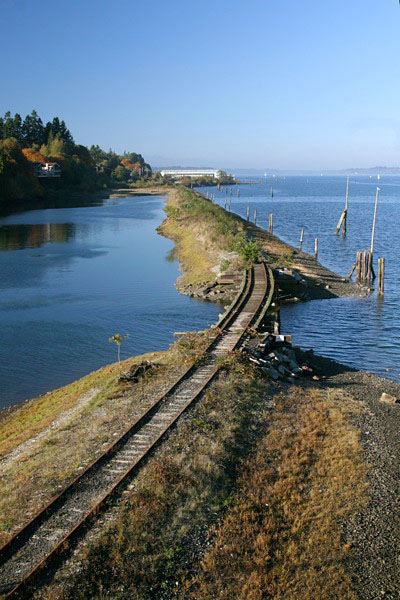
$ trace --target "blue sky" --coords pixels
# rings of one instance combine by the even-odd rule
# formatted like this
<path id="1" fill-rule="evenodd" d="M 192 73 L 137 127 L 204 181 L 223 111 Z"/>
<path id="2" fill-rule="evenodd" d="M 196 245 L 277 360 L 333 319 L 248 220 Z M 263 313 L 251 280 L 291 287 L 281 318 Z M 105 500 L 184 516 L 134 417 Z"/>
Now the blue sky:
<path id="1" fill-rule="evenodd" d="M 320 0 L 196 0 L 144 1 L 122 0 L 1 0 L 0 25 L 0 114 L 8 110 L 24 115 L 35 108 L 45 121 L 55 115 L 65 119 L 77 142 L 87 145 L 98 143 L 101 147 L 141 152 L 152 164 L 170 164 L 289 169 L 323 169 L 400 164 L 400 8 L 398 0 L 338 0 L 326 3 Z"/>

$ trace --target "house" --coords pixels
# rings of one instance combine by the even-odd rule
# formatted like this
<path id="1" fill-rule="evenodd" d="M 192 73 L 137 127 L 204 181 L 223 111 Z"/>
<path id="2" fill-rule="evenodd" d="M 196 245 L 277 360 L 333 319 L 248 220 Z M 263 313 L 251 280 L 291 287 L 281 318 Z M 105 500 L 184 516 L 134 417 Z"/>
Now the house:
<path id="1" fill-rule="evenodd" d="M 43 163 L 33 163 L 34 170 L 34 174 L 38 177 L 42 178 L 45 177 L 61 177 L 61 168 L 59 164 L 55 162 L 49 162 Z"/>

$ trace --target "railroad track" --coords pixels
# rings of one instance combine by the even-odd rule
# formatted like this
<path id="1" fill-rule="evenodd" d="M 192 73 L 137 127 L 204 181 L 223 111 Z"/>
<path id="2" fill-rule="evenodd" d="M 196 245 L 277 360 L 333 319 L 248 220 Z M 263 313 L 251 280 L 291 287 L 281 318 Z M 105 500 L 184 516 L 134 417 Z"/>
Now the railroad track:
<path id="1" fill-rule="evenodd" d="M 34 583 L 55 560 L 90 526 L 99 510 L 117 491 L 121 491 L 143 464 L 160 441 L 174 425 L 185 410 L 197 400 L 219 371 L 218 358 L 235 349 L 240 345 L 246 333 L 271 301 L 271 272 L 263 263 L 254 266 L 247 272 L 238 296 L 218 324 L 218 334 L 206 349 L 205 358 L 199 365 L 193 365 L 139 418 L 91 465 L 45 507 L 41 510 L 0 549 L 0 594 L 5 594 L 5 598 L 28 598 Z"/>

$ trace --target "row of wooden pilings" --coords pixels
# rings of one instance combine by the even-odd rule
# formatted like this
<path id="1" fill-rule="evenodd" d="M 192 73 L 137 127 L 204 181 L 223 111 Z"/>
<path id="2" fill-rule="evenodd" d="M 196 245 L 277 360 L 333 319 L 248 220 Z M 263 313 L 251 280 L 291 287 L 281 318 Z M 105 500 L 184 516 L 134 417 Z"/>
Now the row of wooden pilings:
<path id="1" fill-rule="evenodd" d="M 379 187 L 377 188 L 374 215 L 371 250 L 367 251 L 358 251 L 355 262 L 346 279 L 351 279 L 355 270 L 356 276 L 356 282 L 362 285 L 366 285 L 370 288 L 376 277 L 373 267 L 373 250 Z M 341 229 L 344 238 L 347 232 L 348 199 L 349 191 L 349 180 L 347 180 L 346 193 L 346 203 L 335 232 L 337 236 Z M 384 292 L 384 277 L 385 263 L 384 258 L 378 258 L 378 287 L 377 292 L 379 296 L 383 296 Z M 224 208 L 230 210 L 231 208 L 232 186 L 230 189 L 230 196 L 228 199 L 228 186 L 225 190 Z M 315 237 L 314 244 L 314 259 L 318 258 L 319 239 Z M 269 219 L 268 230 L 271 235 L 273 232 L 273 213 L 269 213 Z M 299 248 L 302 249 L 304 238 L 304 228 L 301 229 L 300 242 Z M 246 213 L 247 221 L 250 221 L 250 207 L 248 204 Z M 257 210 L 255 207 L 253 220 L 255 226 L 257 223 Z M 206 193 L 207 199 L 215 200 L 215 194 Z M 237 189 L 237 196 L 240 197 L 240 189 Z M 216 189 L 220 190 L 220 185 L 218 184 Z M 273 198 L 273 191 L 271 187 L 271 195 Z"/>
<path id="2" fill-rule="evenodd" d="M 349 280 L 355 271 L 357 283 L 371 287 L 372 283 L 376 278 L 376 275 L 373 266 L 373 254 L 369 249 L 364 251 L 358 251 L 356 257 L 356 261 L 352 267 L 347 277 Z M 378 258 L 378 287 L 377 291 L 378 295 L 384 295 L 384 282 L 385 258 Z"/>

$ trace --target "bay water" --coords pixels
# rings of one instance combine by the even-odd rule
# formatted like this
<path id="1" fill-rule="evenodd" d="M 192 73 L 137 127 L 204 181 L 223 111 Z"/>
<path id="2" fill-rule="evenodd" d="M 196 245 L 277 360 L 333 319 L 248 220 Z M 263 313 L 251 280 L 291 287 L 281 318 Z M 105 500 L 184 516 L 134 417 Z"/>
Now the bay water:
<path id="1" fill-rule="evenodd" d="M 219 191 L 214 187 L 198 189 L 203 193 L 215 194 L 215 202 L 223 206 L 225 199 L 231 200 L 231 210 L 246 219 L 248 206 L 252 220 L 257 209 L 257 226 L 268 229 L 269 213 L 273 213 L 274 233 L 281 239 L 298 248 L 301 229 L 305 229 L 303 250 L 313 255 L 315 238 L 319 239 L 319 262 L 338 274 L 346 276 L 355 261 L 356 251 L 370 248 L 376 189 L 380 187 L 375 238 L 374 265 L 377 273 L 377 257 L 385 257 L 385 292 L 383 300 L 374 293 L 366 298 L 348 298 L 312 301 L 283 307 L 281 313 L 283 333 L 293 334 L 293 343 L 305 349 L 312 348 L 317 352 L 359 369 L 400 381 L 400 176 L 372 176 L 351 176 L 349 183 L 349 205 L 346 238 L 335 234 L 336 225 L 345 206 L 346 176 L 267 176 L 249 184 L 250 178 L 242 185 L 232 186 L 232 197 L 224 185 Z"/>
<path id="2" fill-rule="evenodd" d="M 164 218 L 162 197 L 142 197 L 98 200 L 81 207 L 38 210 L 11 215 L 0 220 L 0 409 L 64 385 L 104 365 L 117 361 L 117 347 L 107 340 L 115 333 L 129 336 L 121 343 L 121 358 L 164 349 L 174 341 L 173 331 L 200 330 L 216 321 L 223 306 L 189 298 L 178 293 L 174 286 L 180 270 L 173 254 L 174 243 L 156 233 L 156 229 Z"/>

